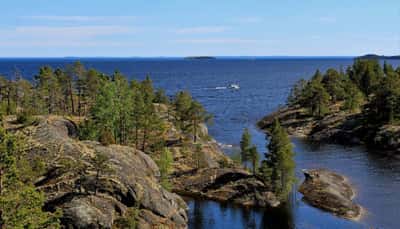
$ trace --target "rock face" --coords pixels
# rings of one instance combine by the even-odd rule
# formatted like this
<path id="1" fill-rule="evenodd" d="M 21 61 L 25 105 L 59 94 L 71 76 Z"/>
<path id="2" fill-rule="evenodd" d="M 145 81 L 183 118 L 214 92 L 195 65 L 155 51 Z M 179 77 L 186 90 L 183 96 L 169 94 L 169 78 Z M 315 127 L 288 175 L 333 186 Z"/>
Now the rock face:
<path id="1" fill-rule="evenodd" d="M 103 146 L 96 142 L 86 141 L 79 141 L 73 138 L 78 134 L 75 124 L 69 120 L 58 117 L 41 118 L 37 125 L 28 127 L 21 130 L 28 138 L 30 148 L 28 152 L 29 156 L 40 156 L 47 165 L 46 171 L 42 178 L 38 180 L 36 184 L 40 190 L 44 191 L 47 197 L 46 208 L 52 210 L 58 207 L 62 208 L 64 212 L 62 222 L 67 228 L 111 228 L 115 220 L 126 212 L 127 208 L 136 206 L 140 209 L 139 220 L 139 228 L 153 228 L 163 226 L 177 228 L 187 228 L 186 204 L 180 197 L 163 189 L 158 182 L 159 172 L 158 167 L 150 157 L 142 152 L 130 147 L 115 145 Z M 96 153 L 102 153 L 109 158 L 108 163 L 113 171 L 99 176 L 98 194 L 94 192 L 96 172 L 91 159 Z M 79 174 L 73 165 L 82 163 L 86 169 Z M 65 161 L 70 162 L 65 165 Z"/>
<path id="2" fill-rule="evenodd" d="M 173 180 L 175 191 L 180 194 L 206 198 L 222 202 L 228 202 L 237 204 L 242 206 L 275 207 L 280 204 L 276 197 L 262 181 L 245 170 L 241 169 L 225 168 L 215 168 L 211 169 L 204 169 L 188 171 L 182 174 L 177 174 Z"/>
<path id="3" fill-rule="evenodd" d="M 323 169 L 314 169 L 310 170 L 304 170 L 305 180 L 298 190 L 304 195 L 303 200 L 311 205 L 334 214 L 341 217 L 351 219 L 357 219 L 361 213 L 361 207 L 358 205 L 352 202 L 352 200 L 355 194 L 352 188 L 344 177 L 333 172 Z"/>

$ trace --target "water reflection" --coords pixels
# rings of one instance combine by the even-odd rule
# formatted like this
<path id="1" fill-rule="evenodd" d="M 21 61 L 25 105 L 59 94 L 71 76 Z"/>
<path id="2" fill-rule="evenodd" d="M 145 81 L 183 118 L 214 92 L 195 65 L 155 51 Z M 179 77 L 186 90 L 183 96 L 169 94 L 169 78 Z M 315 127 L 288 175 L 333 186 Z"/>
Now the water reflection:
<path id="1" fill-rule="evenodd" d="M 284 229 L 286 228 L 290 229 L 295 228 L 293 219 L 291 203 L 287 204 L 275 209 L 252 209 L 242 208 L 232 204 L 222 203 L 200 199 L 190 198 L 186 198 L 189 206 L 189 228 L 200 229 L 205 228 L 209 229 L 218 228 L 245 228 L 254 229 L 263 228 L 270 229 L 280 228 Z"/>

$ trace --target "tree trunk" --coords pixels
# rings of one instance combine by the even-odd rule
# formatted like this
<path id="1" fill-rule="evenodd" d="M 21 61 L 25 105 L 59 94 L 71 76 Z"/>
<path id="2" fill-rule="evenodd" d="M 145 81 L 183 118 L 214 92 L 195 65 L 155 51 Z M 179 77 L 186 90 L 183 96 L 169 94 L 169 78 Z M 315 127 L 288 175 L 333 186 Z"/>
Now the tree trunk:
<path id="1" fill-rule="evenodd" d="M 69 92 L 71 103 L 71 111 L 73 115 L 75 112 L 74 102 L 73 95 L 72 84 L 73 83 L 69 82 Z"/>
<path id="2" fill-rule="evenodd" d="M 194 125 L 193 128 L 193 140 L 195 144 L 197 141 L 197 124 L 196 119 L 194 119 L 193 124 Z"/>

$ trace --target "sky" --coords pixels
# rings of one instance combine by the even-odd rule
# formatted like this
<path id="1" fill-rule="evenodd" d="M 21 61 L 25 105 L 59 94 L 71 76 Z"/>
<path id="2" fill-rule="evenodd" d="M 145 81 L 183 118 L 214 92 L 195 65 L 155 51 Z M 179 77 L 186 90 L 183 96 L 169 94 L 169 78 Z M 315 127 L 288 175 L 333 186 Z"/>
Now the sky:
<path id="1" fill-rule="evenodd" d="M 267 0 L 102 0 L 1 0 L 0 27 L 0 57 L 132 57 L 191 56 L 205 55 L 216 56 L 354 56 L 372 53 L 387 55 L 400 55 L 400 0 L 292 0 L 271 1 Z"/>

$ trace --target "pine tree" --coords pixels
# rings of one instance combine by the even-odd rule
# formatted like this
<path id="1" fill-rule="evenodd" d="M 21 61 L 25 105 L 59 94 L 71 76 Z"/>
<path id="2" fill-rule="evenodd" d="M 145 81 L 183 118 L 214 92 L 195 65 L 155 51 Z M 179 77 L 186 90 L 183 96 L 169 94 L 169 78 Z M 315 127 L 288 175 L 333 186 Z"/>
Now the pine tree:
<path id="1" fill-rule="evenodd" d="M 310 82 L 309 82 L 304 90 L 303 95 L 303 106 L 309 109 L 311 115 L 318 117 L 323 117 L 329 110 L 330 96 L 323 85 L 321 81 L 322 79 L 319 72 L 317 70 L 317 72 Z"/>
<path id="2" fill-rule="evenodd" d="M 270 134 L 270 141 L 267 147 L 269 152 L 265 155 L 266 159 L 263 161 L 261 171 L 266 183 L 270 183 L 276 195 L 282 200 L 286 200 L 288 195 L 291 190 L 292 186 L 295 181 L 294 169 L 295 167 L 293 147 L 290 141 L 289 137 L 286 132 L 281 126 L 278 120 L 275 120 L 271 129 Z"/>
<path id="3" fill-rule="evenodd" d="M 169 190 L 173 187 L 171 187 L 171 183 L 169 181 L 169 175 L 172 169 L 173 157 L 172 153 L 170 152 L 168 148 L 165 147 L 161 152 L 159 159 L 158 161 L 157 159 L 157 163 L 160 170 L 160 176 L 161 184 L 165 189 Z"/>
<path id="4" fill-rule="evenodd" d="M 192 98 L 189 92 L 185 91 L 181 91 L 176 94 L 174 103 L 175 109 L 175 121 L 177 126 L 183 131 L 185 131 L 186 126 L 186 122 L 188 119 L 187 115 L 191 105 L 192 105 Z"/>
<path id="5" fill-rule="evenodd" d="M 343 100 L 345 96 L 345 91 L 343 83 L 344 76 L 334 69 L 328 69 L 323 77 L 322 81 L 321 81 L 324 87 L 329 94 L 332 100 L 332 102 L 336 102 L 340 100 Z"/>
<path id="6" fill-rule="evenodd" d="M 195 143 L 197 142 L 198 132 L 199 126 L 206 121 L 209 121 L 212 117 L 208 114 L 200 103 L 194 100 L 192 100 L 189 108 L 186 115 L 187 115 L 188 123 L 185 129 L 185 130 L 190 131 L 192 132 L 193 142 Z"/>
<path id="7" fill-rule="evenodd" d="M 90 121 L 93 123 L 91 124 L 96 130 L 96 135 L 98 139 L 101 134 L 107 133 L 112 135 L 116 142 L 116 137 L 117 128 L 116 123 L 118 119 L 118 110 L 116 106 L 117 105 L 115 100 L 117 92 L 115 84 L 109 81 L 108 80 L 100 89 L 98 94 L 96 98 L 95 104 L 91 107 L 90 112 Z"/>
<path id="8" fill-rule="evenodd" d="M 346 93 L 344 100 L 343 109 L 348 110 L 351 112 L 354 112 L 359 110 L 364 101 L 364 97 L 362 93 L 354 83 L 351 82 L 353 81 L 348 80 L 343 84 L 346 86 L 344 86 Z"/>
<path id="9" fill-rule="evenodd" d="M 155 97 L 154 90 L 151 79 L 147 76 L 145 80 L 140 83 L 139 91 L 142 95 L 143 101 L 143 106 L 141 112 L 140 112 L 142 116 L 140 126 L 141 126 L 142 138 L 141 151 L 146 152 L 148 148 L 147 147 L 152 145 L 156 143 L 157 145 L 161 141 L 163 141 L 163 133 L 165 128 L 160 117 L 156 114 L 155 109 L 153 102 Z"/>
<path id="10" fill-rule="evenodd" d="M 249 150 L 249 152 L 248 156 L 252 166 L 253 174 L 254 175 L 256 175 L 258 169 L 259 159 L 259 153 L 256 146 L 253 145 Z"/>
<path id="11" fill-rule="evenodd" d="M 159 89 L 156 90 L 154 99 L 154 103 L 159 103 L 168 105 L 170 101 L 169 100 L 168 96 L 166 94 L 164 89 L 159 88 Z"/>
<path id="12" fill-rule="evenodd" d="M 0 216 L 0 228 L 60 228 L 59 222 L 60 212 L 52 213 L 42 211 L 45 200 L 44 194 L 36 190 L 32 183 L 36 174 L 22 151 L 23 142 L 18 138 L 12 135 L 5 133 L 3 129 L 0 129 Z"/>
<path id="13" fill-rule="evenodd" d="M 246 128 L 245 128 L 241 138 L 240 144 L 241 156 L 242 165 L 243 163 L 246 169 L 247 166 L 247 162 L 249 161 L 249 151 L 252 143 L 251 142 L 251 136 L 248 129 Z"/>

